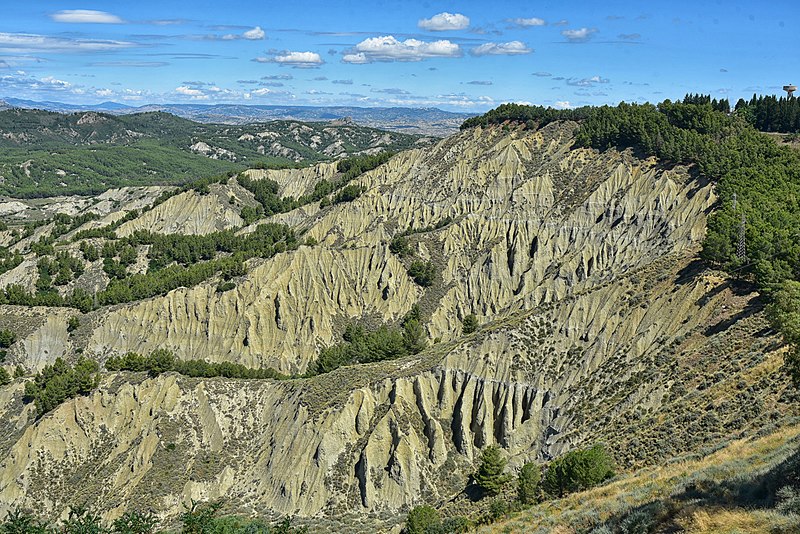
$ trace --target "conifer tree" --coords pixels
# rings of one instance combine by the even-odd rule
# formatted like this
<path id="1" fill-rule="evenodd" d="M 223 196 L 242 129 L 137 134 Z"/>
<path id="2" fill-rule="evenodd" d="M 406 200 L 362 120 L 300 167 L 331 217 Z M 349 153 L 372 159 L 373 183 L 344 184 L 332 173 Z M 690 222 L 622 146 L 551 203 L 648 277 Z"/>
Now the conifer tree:
<path id="1" fill-rule="evenodd" d="M 518 497 L 521 503 L 528 505 L 535 503 L 538 497 L 541 474 L 539 467 L 534 463 L 527 463 L 523 465 L 518 477 Z"/>
<path id="2" fill-rule="evenodd" d="M 496 445 L 491 445 L 483 450 L 481 457 L 481 463 L 478 470 L 474 475 L 474 479 L 476 483 L 486 494 L 495 495 L 499 493 L 505 484 L 509 482 L 511 475 L 504 473 L 507 463 L 506 459 L 502 455 L 500 448 Z"/>

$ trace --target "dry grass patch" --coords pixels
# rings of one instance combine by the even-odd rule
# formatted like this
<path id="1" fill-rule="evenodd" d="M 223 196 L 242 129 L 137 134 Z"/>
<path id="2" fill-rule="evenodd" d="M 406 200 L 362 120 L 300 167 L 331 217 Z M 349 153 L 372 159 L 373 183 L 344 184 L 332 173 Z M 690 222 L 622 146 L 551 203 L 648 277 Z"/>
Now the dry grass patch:
<path id="1" fill-rule="evenodd" d="M 678 524 L 686 534 L 751 534 L 780 533 L 796 531 L 797 527 L 797 521 L 793 519 L 774 512 L 757 510 L 756 511 L 717 509 L 703 509 L 695 511 L 688 517 L 676 520 Z"/>
<path id="2" fill-rule="evenodd" d="M 659 467 L 646 468 L 629 475 L 624 475 L 601 487 L 567 496 L 561 499 L 546 502 L 514 515 L 503 521 L 483 527 L 478 532 L 552 532 L 557 528 L 585 531 L 614 517 L 619 517 L 642 506 L 657 502 L 665 502 L 677 507 L 686 506 L 688 515 L 681 515 L 682 526 L 689 532 L 732 532 L 752 533 L 787 532 L 792 530 L 779 530 L 786 525 L 798 525 L 797 518 L 787 517 L 776 512 L 718 508 L 694 508 L 688 511 L 689 504 L 671 499 L 693 485 L 704 486 L 726 482 L 745 481 L 765 472 L 778 465 L 796 452 L 800 441 L 800 425 L 782 429 L 762 438 L 738 440 L 704 458 L 679 460 Z M 725 530 L 729 524 L 733 530 Z"/>

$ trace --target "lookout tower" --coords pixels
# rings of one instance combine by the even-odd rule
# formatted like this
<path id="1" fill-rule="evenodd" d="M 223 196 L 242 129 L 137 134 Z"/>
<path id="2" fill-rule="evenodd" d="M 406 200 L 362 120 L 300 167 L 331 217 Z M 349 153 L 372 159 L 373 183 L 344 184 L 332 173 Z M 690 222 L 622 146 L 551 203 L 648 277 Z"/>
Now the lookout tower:
<path id="1" fill-rule="evenodd" d="M 797 90 L 797 86 L 791 84 L 783 86 L 783 90 L 787 92 L 787 97 L 790 98 L 793 96 L 793 92 Z"/>

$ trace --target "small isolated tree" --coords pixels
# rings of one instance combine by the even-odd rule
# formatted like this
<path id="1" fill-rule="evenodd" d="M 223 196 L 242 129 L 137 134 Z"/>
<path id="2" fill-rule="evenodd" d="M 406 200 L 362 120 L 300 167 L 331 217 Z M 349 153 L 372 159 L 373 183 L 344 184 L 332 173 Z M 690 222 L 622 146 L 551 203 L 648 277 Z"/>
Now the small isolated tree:
<path id="1" fill-rule="evenodd" d="M 80 327 L 80 321 L 79 317 L 75 316 L 73 316 L 68 319 L 67 324 L 67 331 L 70 333 L 76 330 Z"/>
<path id="2" fill-rule="evenodd" d="M 435 265 L 431 261 L 425 262 L 416 259 L 410 266 L 408 270 L 408 273 L 414 281 L 414 282 L 423 287 L 428 287 L 433 285 L 437 272 Z"/>
<path id="3" fill-rule="evenodd" d="M 511 475 L 504 473 L 507 463 L 506 459 L 502 455 L 500 448 L 496 445 L 491 445 L 483 450 L 481 457 L 481 463 L 474 477 L 476 483 L 486 494 L 495 495 L 499 493 L 505 484 L 509 482 Z"/>
<path id="4" fill-rule="evenodd" d="M 434 508 L 428 505 L 421 505 L 412 509 L 407 516 L 405 529 L 408 534 L 424 534 L 432 527 L 439 525 L 441 521 L 439 514 Z"/>
<path id="5" fill-rule="evenodd" d="M 391 252 L 396 254 L 402 257 L 406 256 L 412 253 L 411 245 L 407 237 L 402 235 L 399 235 L 394 237 L 390 243 L 389 247 Z"/>
<path id="6" fill-rule="evenodd" d="M 477 317 L 473 314 L 469 314 L 465 316 L 462 322 L 462 330 L 463 334 L 470 334 L 476 331 L 479 325 Z"/>
<path id="7" fill-rule="evenodd" d="M 11 346 L 16 340 L 16 336 L 13 331 L 5 329 L 0 331 L 0 348 L 7 348 Z"/>
<path id="8" fill-rule="evenodd" d="M 567 493 L 578 491 L 596 486 L 614 475 L 613 460 L 602 445 L 595 445 L 588 449 L 572 451 L 551 463 L 546 472 L 542 482 L 543 489 L 549 494 L 556 497 L 560 497 Z"/>
<path id="9" fill-rule="evenodd" d="M 8 385 L 11 381 L 11 377 L 7 370 L 3 367 L 0 367 L 0 386 Z"/>
<path id="10" fill-rule="evenodd" d="M 401 325 L 403 329 L 403 338 L 404 344 L 409 353 L 416 354 L 427 348 L 426 333 L 422 324 L 421 312 L 418 305 L 414 304 L 410 310 L 403 319 Z"/>
<path id="11" fill-rule="evenodd" d="M 534 463 L 525 463 L 521 469 L 518 478 L 518 496 L 521 503 L 528 505 L 533 504 L 537 501 L 541 476 L 540 468 Z"/>

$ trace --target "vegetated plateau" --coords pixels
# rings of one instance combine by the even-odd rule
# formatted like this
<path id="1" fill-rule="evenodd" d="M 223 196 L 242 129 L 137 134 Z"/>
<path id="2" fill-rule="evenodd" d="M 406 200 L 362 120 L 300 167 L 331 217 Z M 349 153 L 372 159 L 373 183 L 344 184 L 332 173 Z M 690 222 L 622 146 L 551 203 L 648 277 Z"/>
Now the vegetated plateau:
<path id="1" fill-rule="evenodd" d="M 237 161 L 176 187 L 148 184 L 108 189 L 94 197 L 44 201 L 28 223 L 10 207 L 1 234 L 0 512 L 10 512 L 0 529 L 38 528 L 49 523 L 71 533 L 77 524 L 130 533 L 177 527 L 189 532 L 367 532 L 402 528 L 414 533 L 482 531 L 547 532 L 558 527 L 570 532 L 789 532 L 798 528 L 798 392 L 800 358 L 800 153 L 758 131 L 796 132 L 796 100 L 757 98 L 736 104 L 691 94 L 682 102 L 561 110 L 508 104 L 465 122 L 460 133 L 431 144 L 409 137 L 385 144 L 398 154 L 358 146 L 340 153 L 302 155 L 315 165 L 249 168 Z M 119 140 L 126 130 L 142 132 L 185 153 L 188 133 L 173 134 L 174 116 L 107 117 L 93 130 L 74 117 L 37 114 L 30 136 L 55 146 L 73 131 L 83 140 L 63 153 L 82 154 L 89 139 L 130 147 L 142 140 Z M 33 189 L 18 175 L 18 194 L 30 196 Z M 289 131 L 317 128 L 290 122 Z M 207 145 L 235 151 L 218 139 Z"/>

